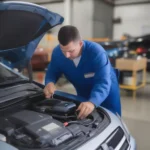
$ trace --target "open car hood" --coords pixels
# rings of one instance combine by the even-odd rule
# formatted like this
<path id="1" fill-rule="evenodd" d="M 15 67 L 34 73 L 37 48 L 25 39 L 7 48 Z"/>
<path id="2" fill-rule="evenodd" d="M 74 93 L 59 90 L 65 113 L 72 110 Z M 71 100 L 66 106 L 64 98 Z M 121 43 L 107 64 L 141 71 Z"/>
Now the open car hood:
<path id="1" fill-rule="evenodd" d="M 59 15 L 55 13 L 49 11 L 45 8 L 31 3 L 21 2 L 4 2 L 0 4 L 0 61 L 12 68 L 17 68 L 21 70 L 25 67 L 26 67 L 32 56 L 38 44 L 46 32 L 47 31 L 57 25 L 62 23 L 64 19 Z"/>

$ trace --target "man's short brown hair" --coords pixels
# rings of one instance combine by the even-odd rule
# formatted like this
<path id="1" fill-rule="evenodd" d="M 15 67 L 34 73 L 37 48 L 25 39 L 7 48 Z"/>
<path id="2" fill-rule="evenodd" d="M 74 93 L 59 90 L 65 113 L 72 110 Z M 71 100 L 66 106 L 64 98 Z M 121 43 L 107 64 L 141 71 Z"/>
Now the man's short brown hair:
<path id="1" fill-rule="evenodd" d="M 64 46 L 66 46 L 69 42 L 78 40 L 79 38 L 80 40 L 80 34 L 78 30 L 75 26 L 67 25 L 65 26 L 64 26 L 61 28 L 60 29 L 58 35 L 58 39 L 59 43 L 63 45 Z"/>

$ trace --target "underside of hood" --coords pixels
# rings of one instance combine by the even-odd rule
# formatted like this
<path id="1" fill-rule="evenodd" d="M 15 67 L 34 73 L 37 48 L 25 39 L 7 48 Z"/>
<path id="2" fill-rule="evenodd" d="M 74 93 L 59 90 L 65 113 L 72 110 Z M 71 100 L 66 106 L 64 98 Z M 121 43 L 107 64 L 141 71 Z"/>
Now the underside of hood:
<path id="1" fill-rule="evenodd" d="M 59 15 L 55 13 L 49 11 L 45 8 L 34 4 L 23 2 L 4 2 L 0 4 L 0 61 L 12 68 L 17 68 L 20 70 L 24 68 L 28 63 L 32 57 L 33 54 L 37 46 L 41 39 L 47 31 L 57 25 L 62 23 L 64 19 Z"/>

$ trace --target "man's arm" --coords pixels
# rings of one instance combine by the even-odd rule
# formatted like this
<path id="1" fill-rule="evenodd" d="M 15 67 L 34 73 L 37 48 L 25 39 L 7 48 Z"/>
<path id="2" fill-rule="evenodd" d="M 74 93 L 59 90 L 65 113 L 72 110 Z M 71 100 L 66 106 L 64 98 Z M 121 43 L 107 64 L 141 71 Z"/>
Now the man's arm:
<path id="1" fill-rule="evenodd" d="M 46 98 L 50 98 L 54 93 L 56 89 L 55 86 L 55 84 L 60 76 L 61 76 L 61 70 L 57 61 L 58 57 L 56 52 L 54 51 L 53 50 L 52 58 L 50 64 L 48 65 L 48 69 L 46 73 L 45 81 L 45 85 L 46 85 L 44 89 L 45 96 Z"/>
<path id="2" fill-rule="evenodd" d="M 100 106 L 101 103 L 105 100 L 109 93 L 111 84 L 111 67 L 107 54 L 105 52 L 101 52 L 100 54 L 99 52 L 94 60 L 94 64 L 93 64 L 95 72 L 94 81 L 94 83 L 93 88 L 91 92 L 89 101 L 88 102 L 84 102 L 80 104 L 77 110 L 78 111 L 80 111 L 78 118 L 82 119 L 88 116 L 94 109 L 96 107 Z"/>
<path id="3" fill-rule="evenodd" d="M 53 82 L 55 84 L 61 75 L 62 73 L 58 63 L 58 59 L 59 59 L 57 56 L 57 52 L 56 54 L 55 49 L 52 54 L 51 62 L 49 63 L 45 78 L 45 85 L 46 85 L 51 82 Z"/>
<path id="4" fill-rule="evenodd" d="M 89 101 L 93 103 L 96 107 L 100 106 L 100 105 L 107 97 L 109 93 L 111 85 L 111 65 L 109 61 L 109 59 L 106 53 L 105 52 L 101 52 L 103 53 L 98 54 L 95 60 L 94 61 L 95 76 L 94 77 L 94 85 L 90 95 L 90 99 Z"/>

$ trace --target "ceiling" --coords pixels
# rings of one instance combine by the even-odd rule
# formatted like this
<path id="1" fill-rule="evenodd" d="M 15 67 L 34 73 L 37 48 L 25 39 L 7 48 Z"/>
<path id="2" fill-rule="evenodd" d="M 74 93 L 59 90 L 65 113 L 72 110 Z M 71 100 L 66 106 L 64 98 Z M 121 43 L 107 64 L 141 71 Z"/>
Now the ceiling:
<path id="1" fill-rule="evenodd" d="M 109 4 L 111 4 L 117 6 L 130 5 L 141 4 L 146 3 L 150 3 L 150 0 L 100 0 L 106 2 Z M 17 1 L 25 1 L 39 4 L 54 3 L 62 2 L 65 0 L 14 0 Z M 11 0 L 0 0 L 1 1 L 13 1 Z M 76 0 L 79 1 L 83 1 L 81 0 Z"/>
<path id="2" fill-rule="evenodd" d="M 39 4 L 43 4 L 44 2 L 44 4 L 48 3 L 52 3 L 63 2 L 63 0 L 1 0 L 4 1 L 22 1 L 34 3 Z"/>
<path id="3" fill-rule="evenodd" d="M 136 4 L 149 3 L 150 3 L 150 0 L 115 0 L 114 3 L 116 5 L 123 5 Z"/>

